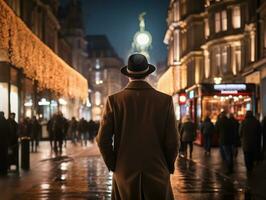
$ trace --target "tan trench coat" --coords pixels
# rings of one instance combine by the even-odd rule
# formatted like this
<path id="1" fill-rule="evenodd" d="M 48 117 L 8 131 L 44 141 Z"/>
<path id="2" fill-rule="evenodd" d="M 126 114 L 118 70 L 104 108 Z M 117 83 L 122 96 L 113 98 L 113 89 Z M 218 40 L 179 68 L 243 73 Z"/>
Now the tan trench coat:
<path id="1" fill-rule="evenodd" d="M 174 199 L 170 183 L 170 173 L 174 173 L 174 163 L 177 155 L 178 143 L 176 124 L 175 116 L 171 97 L 155 90 L 147 82 L 141 81 L 133 81 L 122 91 L 108 97 L 97 138 L 97 142 L 107 167 L 113 172 L 112 200 L 172 200 Z"/>

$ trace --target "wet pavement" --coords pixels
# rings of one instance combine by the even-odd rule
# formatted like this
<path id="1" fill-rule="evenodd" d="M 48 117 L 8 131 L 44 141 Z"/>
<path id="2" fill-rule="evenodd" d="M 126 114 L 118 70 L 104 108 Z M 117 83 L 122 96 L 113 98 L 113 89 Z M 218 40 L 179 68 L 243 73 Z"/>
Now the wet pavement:
<path id="1" fill-rule="evenodd" d="M 5 179 L 0 179 L 0 189 L 3 199 L 25 200 L 50 199 L 78 199 L 101 200 L 110 199 L 111 194 L 112 174 L 107 170 L 95 144 L 90 144 L 88 147 L 70 146 L 64 151 L 62 156 L 56 156 L 49 152 L 49 146 L 43 146 L 39 154 L 34 154 L 35 158 L 32 161 L 32 171 L 21 173 L 20 177 L 12 176 Z M 241 155 L 240 154 L 235 166 L 236 175 L 228 176 L 224 172 L 223 166 L 219 157 L 218 149 L 214 150 L 211 157 L 206 157 L 203 152 L 202 148 L 196 147 L 192 161 L 183 158 L 179 158 L 176 163 L 176 170 L 174 174 L 171 178 L 175 199 L 190 200 L 206 199 L 223 200 L 244 200 L 253 199 L 258 200 L 266 198 L 255 194 L 250 194 L 251 184 L 246 177 Z"/>

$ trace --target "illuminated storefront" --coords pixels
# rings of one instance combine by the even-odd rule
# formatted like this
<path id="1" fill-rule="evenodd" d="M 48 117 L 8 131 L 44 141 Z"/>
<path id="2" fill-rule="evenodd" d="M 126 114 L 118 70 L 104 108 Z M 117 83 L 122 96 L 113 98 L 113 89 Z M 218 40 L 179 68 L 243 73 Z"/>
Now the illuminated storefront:
<path id="1" fill-rule="evenodd" d="M 0 66 L 0 72 L 1 70 L 0 77 L 0 111 L 2 111 L 5 113 L 5 117 L 8 118 L 10 113 L 12 112 L 16 114 L 16 120 L 18 120 L 19 112 L 19 101 L 18 82 L 18 70 L 12 67 L 7 63 L 1 61 Z"/>
<path id="2" fill-rule="evenodd" d="M 186 91 L 188 99 L 187 100 L 186 105 L 188 109 L 188 113 L 198 126 L 199 126 L 206 116 L 210 117 L 212 122 L 216 123 L 219 114 L 224 110 L 235 115 L 236 118 L 240 121 L 244 119 L 245 114 L 247 110 L 251 110 L 256 114 L 256 89 L 255 84 L 200 84 L 187 89 Z M 197 137 L 196 143 L 202 144 L 202 138 L 200 132 Z"/>

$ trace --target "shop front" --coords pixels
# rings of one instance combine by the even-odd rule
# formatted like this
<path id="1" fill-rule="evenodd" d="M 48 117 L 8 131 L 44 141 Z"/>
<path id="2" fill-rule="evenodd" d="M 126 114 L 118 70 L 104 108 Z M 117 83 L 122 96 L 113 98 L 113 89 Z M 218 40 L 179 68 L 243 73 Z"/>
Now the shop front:
<path id="1" fill-rule="evenodd" d="M 11 65 L 5 62 L 0 62 L 0 72 L 1 70 L 0 77 L 0 111 L 2 111 L 5 113 L 5 117 L 7 118 L 9 117 L 9 113 L 15 113 L 16 115 L 16 121 L 18 121 L 19 111 L 19 86 L 18 88 L 19 83 L 18 79 L 19 75 L 19 71 L 11 66 Z"/>
<path id="2" fill-rule="evenodd" d="M 186 91 L 188 99 L 186 104 L 188 108 L 188 112 L 191 117 L 197 125 L 197 138 L 195 143 L 201 145 L 203 144 L 203 138 L 200 132 L 200 125 L 206 116 L 210 117 L 212 122 L 215 124 L 217 120 L 219 115 L 222 111 L 226 111 L 234 114 L 235 118 L 241 122 L 244 118 L 245 114 L 247 110 L 251 110 L 256 114 L 256 88 L 255 84 L 200 84 L 187 89 Z M 217 135 L 214 135 L 213 140 L 213 145 L 217 145 L 218 141 Z"/>

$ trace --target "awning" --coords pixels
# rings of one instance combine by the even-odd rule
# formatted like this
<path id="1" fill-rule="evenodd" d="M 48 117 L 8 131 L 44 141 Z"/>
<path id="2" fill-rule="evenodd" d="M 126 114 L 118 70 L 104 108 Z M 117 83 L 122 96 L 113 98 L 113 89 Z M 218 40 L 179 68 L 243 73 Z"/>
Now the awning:
<path id="1" fill-rule="evenodd" d="M 49 89 L 60 95 L 72 98 L 78 98 L 82 100 L 86 99 L 88 95 L 88 89 L 87 80 L 80 74 L 72 68 L 57 55 L 48 47 L 35 35 L 31 31 L 18 16 L 17 17 L 10 7 L 2 0 L 0 0 L 0 50 L 7 50 L 10 63 L 18 68 L 22 68 L 27 77 L 37 81 L 39 89 Z"/>

